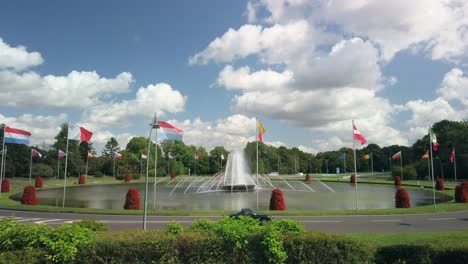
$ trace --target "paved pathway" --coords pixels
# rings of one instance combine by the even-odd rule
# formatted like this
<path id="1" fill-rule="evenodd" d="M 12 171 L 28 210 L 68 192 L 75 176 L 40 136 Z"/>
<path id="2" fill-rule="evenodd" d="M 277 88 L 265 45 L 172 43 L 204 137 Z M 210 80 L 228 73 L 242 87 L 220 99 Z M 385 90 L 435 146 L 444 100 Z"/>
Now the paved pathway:
<path id="1" fill-rule="evenodd" d="M 468 211 L 457 212 L 403 215 L 367 215 L 345 216 L 273 216 L 277 219 L 294 219 L 300 221 L 310 230 L 341 233 L 364 232 L 406 232 L 429 231 L 457 231 L 468 230 Z M 110 230 L 142 229 L 142 216 L 132 215 L 100 215 L 86 214 L 52 213 L 6 210 L 0 210 L 0 218 L 8 216 L 13 216 L 18 222 L 38 224 L 44 223 L 52 226 L 56 226 L 65 223 L 70 223 L 84 219 L 94 219 L 106 223 Z M 186 226 L 197 219 L 204 218 L 212 220 L 219 220 L 222 216 L 148 216 L 147 229 L 164 228 L 169 221 L 177 221 Z"/>

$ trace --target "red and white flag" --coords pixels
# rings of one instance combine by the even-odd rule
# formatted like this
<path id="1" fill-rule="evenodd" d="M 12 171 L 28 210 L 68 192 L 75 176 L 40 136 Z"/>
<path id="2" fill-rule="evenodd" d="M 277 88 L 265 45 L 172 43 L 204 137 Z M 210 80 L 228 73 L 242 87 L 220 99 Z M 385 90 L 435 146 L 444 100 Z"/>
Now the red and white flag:
<path id="1" fill-rule="evenodd" d="M 451 153 L 450 158 L 451 163 L 454 163 L 455 155 L 455 148 L 453 148 Z"/>
<path id="2" fill-rule="evenodd" d="M 31 156 L 33 157 L 37 157 L 42 158 L 42 154 L 38 151 L 34 149 L 31 149 Z"/>
<path id="3" fill-rule="evenodd" d="M 358 130 L 354 124 L 353 122 L 353 124 L 354 140 L 356 141 L 360 141 L 362 146 L 363 145 L 366 143 L 366 139 L 364 137 Z"/>
<path id="4" fill-rule="evenodd" d="M 78 125 L 71 123 L 69 123 L 68 132 L 68 139 L 74 140 L 78 140 L 82 142 L 88 142 L 90 141 L 93 134 L 92 132 L 88 130 L 83 127 L 79 127 Z"/>

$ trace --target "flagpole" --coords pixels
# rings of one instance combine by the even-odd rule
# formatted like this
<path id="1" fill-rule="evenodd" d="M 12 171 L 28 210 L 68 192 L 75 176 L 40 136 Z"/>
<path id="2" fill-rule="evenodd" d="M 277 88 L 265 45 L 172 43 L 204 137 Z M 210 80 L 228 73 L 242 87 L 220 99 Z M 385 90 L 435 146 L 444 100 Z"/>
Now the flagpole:
<path id="1" fill-rule="evenodd" d="M 257 212 L 259 208 L 258 206 L 259 200 L 258 193 L 259 189 L 258 178 L 258 122 L 257 118 L 255 118 L 256 124 L 256 144 L 256 206 Z"/>
<path id="2" fill-rule="evenodd" d="M 5 131 L 6 125 L 4 125 L 3 128 L 3 132 L 2 149 L 2 157 L 0 171 L 0 183 L 3 182 L 4 164 L 6 161 L 6 157 L 5 159 L 6 154 L 5 147 Z"/>
<path id="3" fill-rule="evenodd" d="M 158 149 L 157 145 L 158 139 L 157 132 L 158 126 L 156 112 L 154 116 L 154 121 L 156 124 L 156 129 L 153 124 L 153 128 L 155 128 L 155 135 L 156 139 L 155 144 L 155 165 L 154 184 L 154 190 L 153 208 L 155 211 L 156 207 L 156 201 L 157 181 L 156 183 L 157 177 L 157 167 L 158 155 L 157 151 Z"/>
<path id="4" fill-rule="evenodd" d="M 433 198 L 434 208 L 438 207 L 436 206 L 435 191 L 434 176 L 433 159 L 432 145 L 432 141 L 431 128 L 429 128 L 429 146 L 430 152 L 431 166 L 432 182 L 433 194 Z"/>
<path id="5" fill-rule="evenodd" d="M 428 169 L 428 174 L 429 180 L 431 183 L 431 176 L 430 161 L 430 157 L 427 157 Z M 428 153 L 429 155 L 429 151 L 428 149 Z"/>
<path id="6" fill-rule="evenodd" d="M 346 176 L 346 153 L 344 153 L 344 176 Z M 353 138 L 354 136 L 354 131 L 353 133 Z M 354 141 L 354 138 L 353 139 Z"/>
<path id="7" fill-rule="evenodd" d="M 59 164 L 60 160 L 60 157 L 58 152 L 57 159 L 58 157 L 57 168 L 57 179 L 59 179 L 59 171 L 60 165 L 59 167 L 60 163 Z"/>
<path id="8" fill-rule="evenodd" d="M 371 166 L 372 176 L 374 174 L 373 165 L 373 152 L 371 152 Z"/>
<path id="9" fill-rule="evenodd" d="M 402 163 L 402 158 L 403 160 L 402 156 L 402 152 L 400 148 L 400 170 L 401 180 L 404 180 L 403 176 Z"/>
<path id="10" fill-rule="evenodd" d="M 32 169 L 32 156 L 33 150 L 31 149 L 30 163 L 30 167 L 29 180 L 29 184 L 31 184 Z"/>
<path id="11" fill-rule="evenodd" d="M 454 171 L 455 185 L 457 182 L 457 178 L 456 163 L 456 152 L 455 147 L 453 148 L 454 154 L 454 159 L 453 157 L 454 165 Z"/>
<path id="12" fill-rule="evenodd" d="M 67 174 L 67 169 L 68 157 L 69 139 L 69 128 L 70 124 L 68 121 L 67 132 L 66 149 L 65 161 L 64 178 L 64 187 L 63 196 L 62 207 L 65 207 L 66 193 Z"/>
<path id="13" fill-rule="evenodd" d="M 115 180 L 115 163 L 116 157 L 115 156 L 116 152 L 114 151 L 113 155 L 112 153 L 113 157 L 113 177 Z"/>
<path id="14" fill-rule="evenodd" d="M 147 156 L 146 172 L 145 185 L 144 204 L 143 223 L 143 230 L 146 230 L 147 224 L 147 208 L 148 188 L 148 182 L 149 174 L 148 176 L 149 166 L 150 155 L 151 139 L 152 131 L 156 120 L 154 120 L 153 120 L 151 125 L 150 123 L 150 131 L 148 139 Z M 157 153 L 154 154 L 157 155 Z"/>
<path id="15" fill-rule="evenodd" d="M 354 161 L 355 183 L 355 188 L 356 206 L 356 210 L 358 210 L 358 199 L 357 182 L 358 182 L 357 178 L 357 173 L 356 156 L 355 140 L 354 135 L 354 120 L 352 120 L 353 131 L 353 135 L 352 139 L 353 143 Z"/>
<path id="16" fill-rule="evenodd" d="M 87 152 L 86 158 L 87 156 L 86 168 L 85 173 L 85 177 L 87 177 L 88 170 L 89 156 L 89 152 Z"/>
<path id="17" fill-rule="evenodd" d="M 143 166 L 142 161 L 143 159 L 140 157 L 140 177 L 142 177 L 142 164 Z"/>

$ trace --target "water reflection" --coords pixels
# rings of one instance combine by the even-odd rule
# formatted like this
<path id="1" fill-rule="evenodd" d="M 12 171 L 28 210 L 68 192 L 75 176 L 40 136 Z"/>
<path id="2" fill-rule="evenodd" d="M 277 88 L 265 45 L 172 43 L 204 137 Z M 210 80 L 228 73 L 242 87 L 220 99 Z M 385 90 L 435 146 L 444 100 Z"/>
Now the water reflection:
<path id="1" fill-rule="evenodd" d="M 199 193 L 187 191 L 187 186 L 180 186 L 174 190 L 174 184 L 168 185 L 162 184 L 157 186 L 156 209 L 175 210 L 236 210 L 242 208 L 256 208 L 256 192 L 219 192 Z M 327 183 L 313 182 L 305 186 L 304 182 L 290 181 L 286 183 L 275 183 L 276 187 L 280 188 L 285 196 L 286 205 L 288 210 L 328 210 L 355 209 L 355 194 L 353 185 L 341 183 Z M 126 184 L 124 185 L 106 185 L 73 187 L 67 188 L 67 194 L 66 207 L 111 209 L 122 209 L 125 201 L 125 195 L 129 188 L 137 188 L 140 193 L 140 198 L 143 203 L 144 184 Z M 359 185 L 359 209 L 371 209 L 394 208 L 394 197 L 396 189 L 390 186 L 383 186 Z M 63 189 L 56 189 L 41 190 L 37 192 L 38 204 L 62 206 L 62 199 Z M 413 206 L 432 204 L 432 190 L 413 189 L 408 191 Z M 259 191 L 259 210 L 268 210 L 271 189 Z M 436 200 L 440 203 L 449 200 L 449 196 L 437 192 Z M 148 208 L 153 208 L 153 194 L 151 191 L 148 196 Z"/>

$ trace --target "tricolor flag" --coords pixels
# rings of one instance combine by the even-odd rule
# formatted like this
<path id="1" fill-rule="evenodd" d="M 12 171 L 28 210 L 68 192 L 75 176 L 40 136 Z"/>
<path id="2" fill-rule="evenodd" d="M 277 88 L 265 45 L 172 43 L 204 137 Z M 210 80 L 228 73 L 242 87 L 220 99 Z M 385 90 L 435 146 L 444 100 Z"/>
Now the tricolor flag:
<path id="1" fill-rule="evenodd" d="M 354 124 L 353 122 L 353 126 L 354 140 L 356 141 L 360 141 L 362 146 L 363 145 L 366 143 L 366 139 L 364 137 L 358 130 Z"/>
<path id="2" fill-rule="evenodd" d="M 64 154 L 66 153 L 60 150 L 58 152 L 58 158 L 62 158 L 65 157 L 66 154 Z"/>
<path id="3" fill-rule="evenodd" d="M 122 155 L 120 153 L 116 152 L 114 152 L 114 158 L 117 159 L 121 159 Z"/>
<path id="4" fill-rule="evenodd" d="M 93 156 L 93 154 L 92 153 L 88 151 L 87 156 L 87 158 L 92 158 Z"/>
<path id="5" fill-rule="evenodd" d="M 438 143 L 436 135 L 432 129 L 430 131 L 430 140 L 433 146 L 433 149 L 434 151 L 438 151 L 438 147 L 440 144 Z"/>
<path id="6" fill-rule="evenodd" d="M 162 121 L 159 120 L 158 123 L 160 127 L 160 131 L 158 134 L 158 140 L 173 140 L 182 141 L 183 137 L 183 130 L 180 129 L 174 126 L 169 123 Z"/>
<path id="7" fill-rule="evenodd" d="M 401 151 L 398 152 L 392 156 L 392 160 L 396 160 L 401 158 Z"/>
<path id="8" fill-rule="evenodd" d="M 346 153 L 341 154 L 338 158 L 338 160 L 344 160 L 346 157 Z"/>
<path id="9" fill-rule="evenodd" d="M 42 154 L 36 150 L 35 149 L 31 149 L 31 156 L 33 157 L 37 157 L 41 158 L 42 156 Z"/>
<path id="10" fill-rule="evenodd" d="M 429 157 L 429 150 L 426 150 L 426 151 L 421 158 L 422 159 L 428 159 Z"/>
<path id="11" fill-rule="evenodd" d="M 267 133 L 266 132 L 266 130 L 262 124 L 259 120 L 257 120 L 258 132 L 258 140 L 261 142 L 263 142 L 263 134 Z"/>
<path id="12" fill-rule="evenodd" d="M 194 157 L 195 160 L 198 160 L 199 159 L 199 155 L 197 154 L 195 154 Z"/>
<path id="13" fill-rule="evenodd" d="M 368 160 L 370 157 L 370 155 L 368 154 L 364 155 L 362 157 L 363 160 Z"/>
<path id="14" fill-rule="evenodd" d="M 451 164 L 452 163 L 454 163 L 455 155 L 455 148 L 453 147 L 450 157 Z"/>
<path id="15" fill-rule="evenodd" d="M 79 127 L 78 125 L 71 123 L 69 123 L 68 130 L 68 139 L 74 140 L 78 140 L 82 142 L 88 142 L 90 141 L 93 134 L 92 132 L 88 130 L 83 127 Z"/>
<path id="16" fill-rule="evenodd" d="M 27 131 L 22 130 L 9 127 L 5 127 L 4 130 L 4 139 L 5 143 L 22 144 L 29 144 L 31 133 Z"/>
<path id="17" fill-rule="evenodd" d="M 148 157 L 146 153 L 142 153 L 141 155 L 141 159 L 147 159 L 147 157 Z"/>

